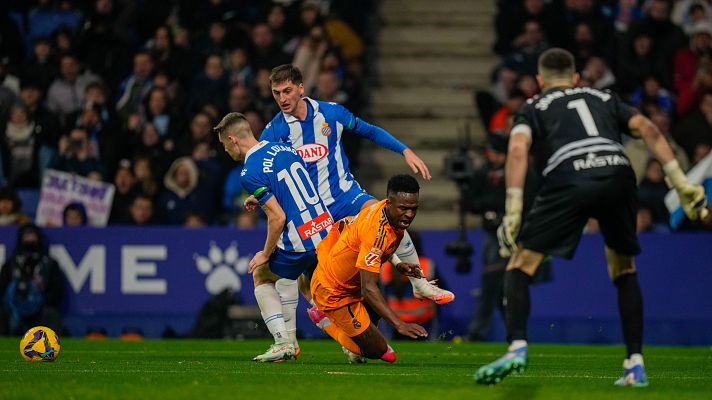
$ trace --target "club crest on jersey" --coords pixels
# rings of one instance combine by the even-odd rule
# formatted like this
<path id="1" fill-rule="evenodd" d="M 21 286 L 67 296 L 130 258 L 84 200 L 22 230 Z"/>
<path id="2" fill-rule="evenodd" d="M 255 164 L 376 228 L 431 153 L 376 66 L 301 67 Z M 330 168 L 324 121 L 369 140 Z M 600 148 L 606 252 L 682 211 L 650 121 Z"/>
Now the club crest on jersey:
<path id="1" fill-rule="evenodd" d="M 328 153 L 327 147 L 321 144 L 315 143 L 309 143 L 311 144 L 306 144 L 296 149 L 298 153 L 304 161 L 309 163 L 318 161 L 324 158 Z"/>
<path id="2" fill-rule="evenodd" d="M 328 124 L 329 123 L 323 123 L 321 130 L 322 135 L 327 137 L 331 135 L 332 133 L 332 131 Z"/>
<path id="3" fill-rule="evenodd" d="M 381 250 L 377 248 L 373 247 L 369 253 L 364 258 L 366 266 L 372 266 L 376 264 L 376 263 L 380 258 L 382 254 L 382 250 Z"/>

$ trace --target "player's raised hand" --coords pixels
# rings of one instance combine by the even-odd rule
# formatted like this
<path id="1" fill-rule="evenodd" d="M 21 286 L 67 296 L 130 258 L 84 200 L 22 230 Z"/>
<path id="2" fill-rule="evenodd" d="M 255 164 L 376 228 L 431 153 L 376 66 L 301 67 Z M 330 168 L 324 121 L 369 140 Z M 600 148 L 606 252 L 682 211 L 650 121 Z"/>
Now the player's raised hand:
<path id="1" fill-rule="evenodd" d="M 403 155 L 407 164 L 412 170 L 416 174 L 420 173 L 425 180 L 430 180 L 432 177 L 425 163 L 410 149 L 403 150 Z"/>
<path id="2" fill-rule="evenodd" d="M 402 274 L 409 277 L 420 278 L 424 278 L 421 267 L 417 264 L 404 262 L 400 262 L 395 266 L 398 271 Z"/>
<path id="3" fill-rule="evenodd" d="M 404 323 L 396 327 L 397 331 L 402 335 L 415 339 L 427 337 L 428 335 L 427 331 L 421 326 L 417 324 L 411 323 Z"/>
<path id="4" fill-rule="evenodd" d="M 269 256 L 264 253 L 266 252 L 262 251 L 258 251 L 253 257 L 248 266 L 248 271 L 249 273 L 253 273 L 256 268 L 267 263 L 269 260 Z"/>
<path id="5" fill-rule="evenodd" d="M 705 196 L 704 188 L 700 185 L 694 184 L 689 184 L 681 187 L 677 190 L 683 210 L 690 220 L 704 220 L 709 212 L 707 208 L 707 200 Z"/>
<path id="6" fill-rule="evenodd" d="M 245 199 L 244 203 L 244 207 L 245 211 L 250 212 L 255 212 L 259 206 L 259 203 L 256 198 L 252 195 L 249 196 L 249 197 Z"/>

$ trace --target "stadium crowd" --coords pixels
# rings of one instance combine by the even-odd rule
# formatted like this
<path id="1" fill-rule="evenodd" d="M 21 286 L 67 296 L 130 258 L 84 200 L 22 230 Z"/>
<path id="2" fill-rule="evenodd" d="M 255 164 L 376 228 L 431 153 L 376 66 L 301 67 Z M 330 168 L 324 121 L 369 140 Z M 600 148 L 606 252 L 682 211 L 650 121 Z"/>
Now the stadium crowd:
<path id="1" fill-rule="evenodd" d="M 306 94 L 322 100 L 339 102 L 358 114 L 361 105 L 360 80 L 364 74 L 364 36 L 370 4 L 316 0 L 245 1 L 241 0 L 175 0 L 158 2 L 145 0 L 10 0 L 0 4 L 0 188 L 0 224 L 25 222 L 16 190 L 40 188 L 42 172 L 51 168 L 114 184 L 116 188 L 109 224 L 234 225 L 244 228 L 254 227 L 258 221 L 254 214 L 241 213 L 243 200 L 246 196 L 240 182 L 240 168 L 220 148 L 212 128 L 226 112 L 245 113 L 254 132 L 259 132 L 280 110 L 273 99 L 268 77 L 272 67 L 291 62 L 303 70 Z M 357 160 L 358 142 L 346 146 L 350 159 Z"/>
<path id="2" fill-rule="evenodd" d="M 539 92 L 535 76 L 539 54 L 552 47 L 562 47 L 572 52 L 581 78 L 579 85 L 602 89 L 612 89 L 653 121 L 673 145 L 679 163 L 686 170 L 708 155 L 712 145 L 712 8 L 708 0 L 532 0 L 509 1 L 499 0 L 495 23 L 496 35 L 494 50 L 502 59 L 492 73 L 491 90 L 476 92 L 477 106 L 489 132 L 507 135 L 514 114 L 524 101 Z M 668 191 L 661 165 L 651 157 L 640 140 L 630 140 L 624 145 L 638 179 L 640 208 L 638 216 L 638 231 L 669 231 L 669 215 L 662 199 Z"/>

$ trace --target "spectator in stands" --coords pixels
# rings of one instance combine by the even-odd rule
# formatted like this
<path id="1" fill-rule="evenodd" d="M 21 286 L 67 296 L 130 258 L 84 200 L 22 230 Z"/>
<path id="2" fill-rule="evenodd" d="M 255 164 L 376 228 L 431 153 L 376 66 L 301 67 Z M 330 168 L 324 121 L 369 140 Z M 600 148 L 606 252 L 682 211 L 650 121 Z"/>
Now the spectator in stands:
<path id="1" fill-rule="evenodd" d="M 581 74 L 583 78 L 587 79 L 592 83 L 591 87 L 598 89 L 608 89 L 613 88 L 616 83 L 616 78 L 604 59 L 600 57 L 590 57 L 587 62 Z"/>
<path id="2" fill-rule="evenodd" d="M 654 57 L 656 64 L 663 68 L 659 76 L 663 87 L 672 87 L 672 66 L 669 61 L 670 55 L 674 54 L 677 49 L 681 48 L 685 45 L 686 39 L 684 34 L 681 29 L 670 20 L 670 2 L 667 0 L 650 0 L 647 10 L 647 15 L 643 18 L 633 23 L 630 28 L 630 32 L 633 37 L 642 33 L 649 35 L 653 43 Z"/>
<path id="3" fill-rule="evenodd" d="M 229 112 L 238 112 L 243 113 L 250 109 L 255 108 L 254 100 L 251 92 L 246 85 L 233 84 L 229 90 L 227 107 Z"/>
<path id="4" fill-rule="evenodd" d="M 674 115 L 674 105 L 672 93 L 661 87 L 659 81 L 653 76 L 647 76 L 643 81 L 642 86 L 636 89 L 632 94 L 630 98 L 630 104 L 640 109 L 644 109 L 649 105 L 653 105 L 657 107 L 662 111 L 669 115 Z"/>
<path id="5" fill-rule="evenodd" d="M 155 125 L 149 122 L 142 125 L 141 129 L 136 138 L 137 142 L 133 147 L 135 155 L 149 158 L 159 171 L 163 171 L 168 168 L 171 162 L 175 157 L 172 142 L 164 140 L 160 135 Z"/>
<path id="6" fill-rule="evenodd" d="M 274 101 L 271 90 L 271 84 L 269 79 L 270 73 L 270 69 L 259 69 L 256 73 L 256 90 L 255 99 L 256 107 L 261 113 L 263 121 L 264 120 L 270 121 L 280 110 L 278 104 Z"/>
<path id="7" fill-rule="evenodd" d="M 673 131 L 673 136 L 675 140 L 685 151 L 690 159 L 693 159 L 694 149 L 700 143 L 712 143 L 712 92 L 705 92 L 702 96 L 699 106 L 678 122 Z"/>
<path id="8" fill-rule="evenodd" d="M 339 48 L 345 60 L 347 69 L 350 73 L 360 77 L 363 74 L 361 62 L 361 58 L 364 52 L 364 42 L 354 30 L 334 13 L 330 13 L 324 22 L 323 26 L 330 43 L 335 47 Z M 312 34 L 310 28 L 310 35 Z"/>
<path id="9" fill-rule="evenodd" d="M 133 58 L 133 73 L 124 79 L 119 88 L 117 95 L 116 107 L 122 126 L 126 126 L 129 116 L 140 112 L 140 107 L 144 98 L 148 93 L 153 85 L 152 78 L 154 64 L 149 52 L 145 51 L 138 51 Z"/>
<path id="10" fill-rule="evenodd" d="M 540 90 L 537 82 L 533 75 L 521 75 L 517 80 L 516 85 L 516 89 L 524 93 L 525 97 L 528 99 L 539 93 Z"/>
<path id="11" fill-rule="evenodd" d="M 207 226 L 207 225 L 202 215 L 198 212 L 192 211 L 193 212 L 188 212 L 183 222 L 183 226 L 189 228 L 203 228 Z"/>
<path id="12" fill-rule="evenodd" d="M 172 77 L 164 70 L 158 70 L 155 75 L 153 81 L 153 86 L 165 90 L 171 109 L 171 113 L 174 115 L 180 115 L 185 112 L 185 106 L 184 108 L 186 94 L 183 85 Z"/>
<path id="13" fill-rule="evenodd" d="M 525 94 L 521 90 L 515 89 L 512 92 L 506 102 L 494 114 L 489 121 L 488 132 L 493 133 L 499 133 L 507 136 L 510 132 L 506 129 L 507 123 L 507 118 L 516 113 L 526 100 Z"/>
<path id="14" fill-rule="evenodd" d="M 10 72 L 10 61 L 9 57 L 0 55 L 0 85 L 10 90 L 16 97 L 19 93 L 20 87 L 20 81 L 18 77 L 14 75 Z"/>
<path id="15" fill-rule="evenodd" d="M 655 224 L 662 224 L 667 225 L 669 215 L 666 207 L 664 203 L 664 197 L 670 190 L 665 182 L 665 176 L 661 165 L 656 159 L 650 159 L 645 170 L 645 175 L 638 188 L 638 197 L 641 204 L 646 204 L 651 211 L 652 221 Z"/>
<path id="16" fill-rule="evenodd" d="M 563 17 L 560 10 L 555 3 L 542 0 L 523 0 L 521 6 L 515 2 L 500 2 L 500 8 L 496 16 L 495 24 L 497 31 L 497 40 L 494 47 L 495 52 L 501 55 L 505 55 L 509 53 L 513 50 L 513 43 L 517 43 L 521 42 L 522 29 L 526 21 L 535 20 L 543 27 L 546 35 L 552 45 L 559 47 L 566 45 L 566 33 L 563 28 L 566 26 L 561 23 Z"/>
<path id="17" fill-rule="evenodd" d="M 114 25 L 118 22 L 110 16 L 112 0 L 95 0 L 92 14 L 86 21 L 80 37 L 80 45 L 85 65 L 95 73 L 100 75 L 110 88 L 116 88 L 126 72 L 130 68 L 131 56 L 128 43 L 122 38 L 120 31 L 116 31 Z"/>
<path id="18" fill-rule="evenodd" d="M 59 332 L 61 327 L 59 308 L 63 298 L 65 282 L 61 271 L 57 263 L 48 253 L 47 244 L 42 231 L 36 225 L 27 223 L 21 226 L 17 233 L 17 244 L 11 255 L 0 270 L 0 298 L 2 302 L 0 309 L 0 335 L 20 336 L 28 329 L 34 326 L 41 325 L 46 326 Z"/>
<path id="19" fill-rule="evenodd" d="M 21 103 L 15 103 L 10 110 L 10 117 L 4 127 L 0 142 L 2 146 L 2 158 L 5 162 L 4 168 L 8 184 L 14 187 L 35 188 L 39 186 L 39 151 L 41 142 L 36 124 L 30 119 L 26 107 Z"/>
<path id="20" fill-rule="evenodd" d="M 660 76 L 666 68 L 660 67 L 653 51 L 653 44 L 652 37 L 644 32 L 640 32 L 632 38 L 631 43 L 623 53 L 620 61 L 617 75 L 619 78 L 619 89 L 624 93 L 631 93 L 642 84 L 646 77 L 655 76 Z"/>
<path id="21" fill-rule="evenodd" d="M 224 54 L 228 48 L 228 44 L 226 40 L 228 32 L 224 23 L 219 20 L 214 20 L 208 25 L 207 34 L 197 41 L 194 52 L 198 60 L 204 60 L 211 55 L 215 54 L 220 55 Z"/>
<path id="22" fill-rule="evenodd" d="M 0 188 L 0 226 L 15 225 L 21 225 L 30 222 L 30 218 L 22 212 L 22 203 L 15 191 L 8 187 Z"/>
<path id="23" fill-rule="evenodd" d="M 154 203 L 151 196 L 143 193 L 140 193 L 134 197 L 129 208 L 129 217 L 125 224 L 142 226 L 154 224 Z"/>
<path id="24" fill-rule="evenodd" d="M 51 0 L 39 0 L 37 6 L 30 11 L 28 17 L 28 36 L 30 40 L 53 35 L 56 31 L 62 28 L 70 29 L 72 31 L 76 31 L 80 26 L 82 19 L 82 15 L 80 11 L 75 9 L 72 1 L 66 0 L 59 2 L 59 7 Z"/>
<path id="25" fill-rule="evenodd" d="M 132 170 L 130 161 L 125 159 L 120 161 L 114 177 L 115 192 L 112 203 L 112 207 L 109 219 L 109 224 L 113 224 L 122 223 L 128 220 L 129 216 L 129 210 L 132 200 L 139 193 L 139 188 Z"/>
<path id="26" fill-rule="evenodd" d="M 175 46 L 174 41 L 173 34 L 170 28 L 164 24 L 156 28 L 154 35 L 145 45 L 146 50 L 150 52 L 152 60 L 154 61 L 156 69 L 165 71 L 170 75 L 181 81 L 186 82 L 190 79 L 193 67 L 193 62 L 190 52 L 185 48 L 181 46 Z"/>
<path id="27" fill-rule="evenodd" d="M 138 186 L 141 192 L 152 197 L 156 195 L 158 190 L 157 176 L 162 176 L 162 171 L 159 173 L 156 172 L 155 167 L 149 157 L 139 155 L 135 157 L 133 164 L 133 173 L 137 181 Z"/>
<path id="28" fill-rule="evenodd" d="M 40 87 L 42 92 L 46 92 L 58 73 L 57 59 L 53 53 L 50 42 L 47 38 L 39 38 L 34 43 L 32 56 L 23 63 L 21 70 L 21 77 L 23 82 L 27 81 L 36 82 Z"/>
<path id="29" fill-rule="evenodd" d="M 212 142 L 211 117 L 207 114 L 203 112 L 199 112 L 194 115 L 190 124 L 188 134 L 184 136 L 178 146 L 177 152 L 181 155 L 190 155 L 196 143 L 207 141 Z"/>
<path id="30" fill-rule="evenodd" d="M 63 171 L 74 173 L 78 175 L 86 177 L 92 172 L 99 172 L 103 177 L 105 174 L 105 168 L 99 159 L 92 155 L 90 147 L 90 141 L 87 130 L 84 128 L 78 127 L 71 130 L 69 134 L 61 138 L 59 142 L 59 155 L 53 165 L 53 168 Z"/>
<path id="31" fill-rule="evenodd" d="M 87 226 L 88 220 L 86 209 L 84 205 L 80 202 L 73 202 L 66 205 L 63 211 L 63 227 L 80 227 Z"/>
<path id="32" fill-rule="evenodd" d="M 190 92 L 190 110 L 195 111 L 199 110 L 204 105 L 210 103 L 216 105 L 222 112 L 226 107 L 227 92 L 229 87 L 229 79 L 223 65 L 223 60 L 220 54 L 216 53 L 208 56 L 205 61 L 204 69 L 192 81 Z"/>
<path id="33" fill-rule="evenodd" d="M 321 61 L 329 45 L 326 35 L 324 27 L 320 25 L 315 25 L 309 30 L 308 35 L 302 38 L 296 50 L 292 64 L 300 69 L 303 73 L 305 93 L 311 93 L 316 87 L 320 71 L 320 67 Z"/>
<path id="34" fill-rule="evenodd" d="M 700 22 L 712 23 L 712 11 L 709 2 L 698 0 L 679 0 L 674 2 L 673 10 L 671 15 L 671 19 L 676 25 L 680 26 L 687 35 L 691 35 L 695 25 Z"/>
<path id="35" fill-rule="evenodd" d="M 339 103 L 350 109 L 350 103 L 349 95 L 342 89 L 340 80 L 334 72 L 330 71 L 322 71 L 319 75 L 316 87 L 312 97 L 323 101 Z"/>
<path id="36" fill-rule="evenodd" d="M 64 54 L 59 58 L 60 72 L 60 77 L 54 80 L 49 89 L 47 96 L 47 107 L 60 118 L 60 122 L 64 127 L 72 123 L 72 121 L 67 121 L 67 116 L 75 112 L 81 108 L 83 104 L 85 89 L 90 83 L 100 81 L 99 77 L 88 71 L 82 72 L 82 68 L 81 64 L 76 56 L 72 54 Z"/>
<path id="37" fill-rule="evenodd" d="M 242 86 L 252 88 L 254 87 L 254 71 L 250 63 L 248 52 L 244 47 L 235 47 L 229 51 L 227 59 L 227 70 L 229 82 L 231 86 Z"/>
<path id="38" fill-rule="evenodd" d="M 173 114 L 167 91 L 161 87 L 153 87 L 148 93 L 144 102 L 141 119 L 143 123 L 151 123 L 156 129 L 160 137 L 164 141 L 169 141 L 174 142 L 177 135 L 183 127 L 181 123 L 178 115 Z"/>
<path id="39" fill-rule="evenodd" d="M 591 26 L 588 22 L 580 22 L 573 28 L 573 42 L 572 47 L 577 69 L 582 69 L 588 63 L 591 58 L 604 55 L 606 50 L 604 47 L 605 45 L 602 40 L 604 38 L 597 38 L 595 35 Z"/>
<path id="40" fill-rule="evenodd" d="M 189 211 L 200 211 L 205 215 L 207 220 L 211 220 L 214 205 L 211 203 L 210 192 L 214 189 L 199 180 L 200 172 L 195 162 L 190 157 L 182 157 L 175 160 L 165 175 L 163 183 L 165 188 L 158 196 L 157 205 L 159 221 L 164 224 L 175 225 L 181 224 Z"/>
<path id="41" fill-rule="evenodd" d="M 690 48 L 684 48 L 677 51 L 674 58 L 674 87 L 678 94 L 678 100 L 677 109 L 678 115 L 686 115 L 699 100 L 700 94 L 707 90 L 712 89 L 712 25 L 706 22 L 700 22 L 691 29 Z"/>
<path id="42" fill-rule="evenodd" d="M 282 5 L 273 3 L 270 7 L 266 17 L 266 22 L 273 34 L 275 44 L 288 53 L 293 53 L 284 48 L 291 35 L 288 28 L 287 17 L 284 7 Z"/>
<path id="43" fill-rule="evenodd" d="M 39 83 L 31 81 L 23 81 L 21 87 L 19 99 L 25 107 L 28 113 L 29 118 L 35 123 L 39 130 L 38 134 L 41 139 L 41 145 L 52 151 L 49 155 L 39 155 L 44 158 L 40 161 L 42 166 L 47 166 L 56 152 L 59 139 L 61 135 L 59 120 L 56 115 L 47 109 L 42 101 L 43 97 L 43 93 Z"/>
<path id="44" fill-rule="evenodd" d="M 273 35 L 269 27 L 266 23 L 257 23 L 252 29 L 252 49 L 251 60 L 253 68 L 258 69 L 265 68 L 270 69 L 276 66 L 290 62 L 291 58 L 278 47 L 275 45 Z"/>

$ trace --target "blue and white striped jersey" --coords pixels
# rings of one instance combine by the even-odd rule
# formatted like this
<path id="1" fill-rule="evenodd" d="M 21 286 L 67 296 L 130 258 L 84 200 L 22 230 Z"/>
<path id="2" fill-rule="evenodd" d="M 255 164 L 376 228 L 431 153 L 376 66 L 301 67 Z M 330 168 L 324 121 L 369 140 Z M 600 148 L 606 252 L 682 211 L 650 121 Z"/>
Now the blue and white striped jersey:
<path id="1" fill-rule="evenodd" d="M 305 161 L 312 181 L 317 187 L 319 194 L 325 203 L 332 211 L 342 205 L 353 202 L 354 191 L 348 192 L 353 187 L 359 187 L 349 169 L 349 164 L 341 140 L 344 130 L 350 130 L 373 141 L 377 144 L 400 154 L 407 148 L 383 129 L 369 124 L 353 115 L 348 109 L 336 103 L 324 102 L 306 97 L 302 99 L 307 103 L 307 116 L 303 122 L 293 116 L 280 112 L 266 127 L 261 136 L 261 140 L 286 143 L 295 148 Z"/>
<path id="2" fill-rule="evenodd" d="M 326 206 L 320 198 L 310 179 L 304 162 L 295 149 L 285 144 L 266 141 L 262 141 L 247 152 L 241 176 L 243 186 L 263 205 L 274 196 L 286 214 L 286 223 L 277 247 L 285 251 L 294 252 L 302 252 L 313 251 L 328 232 L 333 220 Z"/>

